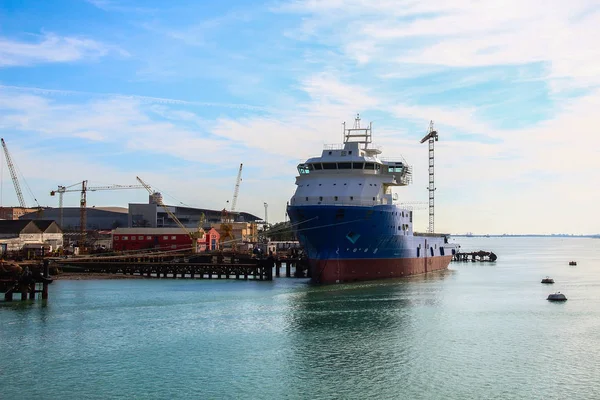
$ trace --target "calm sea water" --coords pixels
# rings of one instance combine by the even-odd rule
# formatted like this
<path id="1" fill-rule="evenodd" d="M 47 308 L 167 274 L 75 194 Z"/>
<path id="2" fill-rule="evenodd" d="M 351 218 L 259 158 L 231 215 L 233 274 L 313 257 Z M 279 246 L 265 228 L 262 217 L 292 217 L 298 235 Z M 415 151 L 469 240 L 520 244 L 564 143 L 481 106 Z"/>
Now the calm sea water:
<path id="1" fill-rule="evenodd" d="M 564 238 L 457 238 L 464 250 L 493 250 L 500 257 L 496 263 L 452 263 L 449 271 L 395 281 L 312 287 L 303 280 L 281 278 L 272 282 L 176 280 L 58 281 L 52 284 L 48 303 L 44 306 L 41 301 L 0 303 L 0 399 L 42 398 L 79 399 L 83 398 L 314 399 L 336 398 L 435 399 L 600 399 L 600 240 Z M 548 293 L 559 290 L 570 299 L 562 304 L 545 301 Z M 547 274 L 557 281 L 553 286 L 539 284 Z M 567 266 L 570 259 L 578 260 L 577 267 Z"/>

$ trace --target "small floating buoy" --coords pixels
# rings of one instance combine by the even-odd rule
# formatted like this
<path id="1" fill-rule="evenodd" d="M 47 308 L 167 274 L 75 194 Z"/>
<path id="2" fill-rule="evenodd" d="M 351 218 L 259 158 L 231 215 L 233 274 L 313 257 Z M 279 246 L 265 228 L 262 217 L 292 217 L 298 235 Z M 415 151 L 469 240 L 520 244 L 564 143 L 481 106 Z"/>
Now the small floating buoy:
<path id="1" fill-rule="evenodd" d="M 567 299 L 565 295 L 559 292 L 555 292 L 557 293 L 550 294 L 548 295 L 547 300 L 552 301 L 566 301 Z"/>
<path id="2" fill-rule="evenodd" d="M 541 282 L 541 283 L 548 284 L 553 284 L 554 282 L 555 281 L 551 278 L 547 276 L 547 277 L 542 279 Z"/>
<path id="3" fill-rule="evenodd" d="M 571 266 L 576 266 L 577 265 L 576 261 L 570 261 L 569 264 Z"/>

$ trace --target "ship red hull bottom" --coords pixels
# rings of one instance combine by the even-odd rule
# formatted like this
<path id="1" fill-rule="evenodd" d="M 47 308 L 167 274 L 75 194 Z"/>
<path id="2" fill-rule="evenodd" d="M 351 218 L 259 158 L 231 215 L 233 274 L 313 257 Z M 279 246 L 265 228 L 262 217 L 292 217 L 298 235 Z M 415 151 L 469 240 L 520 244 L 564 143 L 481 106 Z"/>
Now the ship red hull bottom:
<path id="1" fill-rule="evenodd" d="M 310 271 L 312 281 L 318 283 L 333 283 L 370 280 L 395 278 L 421 274 L 434 271 L 446 269 L 452 259 L 452 255 L 442 256 L 411 258 L 385 259 L 348 259 L 310 260 Z"/>

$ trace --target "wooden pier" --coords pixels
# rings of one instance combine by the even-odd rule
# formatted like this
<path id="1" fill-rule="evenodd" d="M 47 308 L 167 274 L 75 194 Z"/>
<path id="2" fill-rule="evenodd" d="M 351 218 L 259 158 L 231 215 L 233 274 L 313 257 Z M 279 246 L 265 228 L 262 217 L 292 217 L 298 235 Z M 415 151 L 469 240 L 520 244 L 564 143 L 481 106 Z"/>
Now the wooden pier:
<path id="1" fill-rule="evenodd" d="M 476 261 L 483 262 L 492 262 L 496 261 L 497 257 L 493 252 L 489 252 L 480 250 L 476 252 L 464 252 L 466 253 L 461 252 L 455 253 L 452 258 L 452 261 L 463 262 L 478 262 Z"/>
<path id="2" fill-rule="evenodd" d="M 14 295 L 20 295 L 20 300 L 32 300 L 36 298 L 36 294 L 39 294 L 42 300 L 48 300 L 48 287 L 52 280 L 49 276 L 49 270 L 47 261 L 42 264 L 30 264 L 6 263 L 3 259 L 0 277 L 0 292 L 4 294 L 4 300 L 8 302 L 13 301 Z"/>
<path id="3" fill-rule="evenodd" d="M 292 277 L 292 268 L 295 267 L 294 277 L 304 277 L 307 270 L 304 260 L 294 259 L 280 260 L 276 258 L 267 258 L 259 259 L 237 254 L 198 255 L 166 254 L 158 254 L 134 255 L 60 259 L 53 260 L 54 264 L 63 269 L 75 269 L 84 272 L 118 274 L 159 278 L 218 279 L 236 279 L 269 281 L 273 279 L 274 269 L 276 277 L 280 277 L 280 270 L 284 261 L 286 266 L 286 277 Z"/>

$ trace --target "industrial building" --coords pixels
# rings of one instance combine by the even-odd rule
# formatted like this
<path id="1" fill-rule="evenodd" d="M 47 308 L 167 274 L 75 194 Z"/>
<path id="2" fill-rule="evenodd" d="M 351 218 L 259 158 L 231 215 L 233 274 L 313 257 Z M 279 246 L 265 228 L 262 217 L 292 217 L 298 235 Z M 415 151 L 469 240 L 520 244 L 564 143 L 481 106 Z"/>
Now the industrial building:
<path id="1" fill-rule="evenodd" d="M 156 193 L 149 195 L 149 204 L 133 203 L 129 203 L 128 227 L 177 227 L 178 225 L 168 214 L 160 204 L 162 200 L 160 193 Z M 195 230 L 198 226 L 205 227 L 215 223 L 222 223 L 224 216 L 222 210 L 218 210 L 166 205 L 170 212 L 185 226 Z M 261 218 L 246 212 L 233 212 L 227 211 L 227 218 L 235 222 L 254 222 L 258 220 L 263 220 Z"/>
<path id="2" fill-rule="evenodd" d="M 39 254 L 45 249 L 47 251 L 53 251 L 63 246 L 63 235 L 62 231 L 55 221 L 49 220 L 21 220 L 4 220 L 0 221 L 0 251 L 2 254 L 8 252 L 15 252 L 25 250 L 31 250 Z"/>
<path id="3" fill-rule="evenodd" d="M 190 235 L 179 227 L 177 228 L 118 228 L 113 231 L 113 242 L 112 246 L 114 251 L 131 251 L 149 249 L 172 250 L 191 249 L 193 246 L 193 241 Z M 217 250 L 220 236 L 216 230 L 211 228 L 207 231 L 201 230 L 196 242 L 196 247 L 198 251 Z"/>
<path id="4" fill-rule="evenodd" d="M 128 209 L 123 207 L 89 207 L 86 211 L 86 230 L 90 231 L 103 230 L 111 230 L 120 227 L 128 227 Z M 61 208 L 48 208 L 43 210 L 43 218 L 47 220 L 53 220 L 57 222 L 63 231 L 68 232 L 80 231 L 81 211 L 80 207 L 62 207 L 62 225 L 61 222 Z M 23 215 L 21 219 L 32 219 L 36 218 L 36 212 Z"/>
<path id="5" fill-rule="evenodd" d="M 5 220 L 18 220 L 20 217 L 30 213 L 39 213 L 44 211 L 38 211 L 38 208 L 18 207 L 0 207 L 0 219 Z"/>

